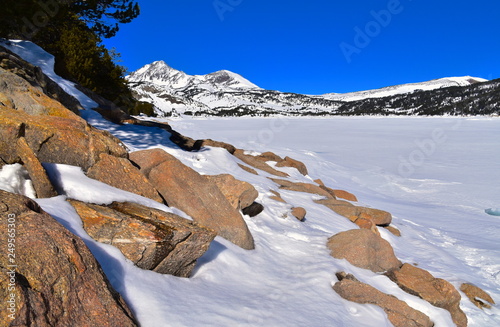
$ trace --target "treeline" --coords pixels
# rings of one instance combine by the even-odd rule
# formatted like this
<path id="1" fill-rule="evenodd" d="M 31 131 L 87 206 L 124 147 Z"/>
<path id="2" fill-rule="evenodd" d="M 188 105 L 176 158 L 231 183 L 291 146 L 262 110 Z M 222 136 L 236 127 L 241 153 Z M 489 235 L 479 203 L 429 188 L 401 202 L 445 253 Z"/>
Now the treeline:
<path id="1" fill-rule="evenodd" d="M 103 38 L 111 38 L 118 32 L 120 24 L 129 23 L 139 15 L 140 11 L 138 3 L 132 0 L 2 0 L 2 10 L 0 10 L 0 37 L 11 39 L 22 39 L 34 42 L 55 56 L 55 70 L 58 75 L 78 83 L 114 103 L 130 114 L 138 114 L 141 110 L 151 115 L 153 111 L 153 106 L 139 103 L 134 99 L 124 77 L 126 69 L 115 62 L 118 55 L 113 51 L 106 49 L 102 42 Z"/>

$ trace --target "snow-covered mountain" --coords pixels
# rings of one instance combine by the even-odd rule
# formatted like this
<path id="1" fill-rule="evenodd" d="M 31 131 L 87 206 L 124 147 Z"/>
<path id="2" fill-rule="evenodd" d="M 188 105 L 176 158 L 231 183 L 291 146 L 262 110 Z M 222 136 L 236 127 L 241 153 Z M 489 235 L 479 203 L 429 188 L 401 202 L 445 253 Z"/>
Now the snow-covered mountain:
<path id="1" fill-rule="evenodd" d="M 445 78 L 419 83 L 413 83 L 387 87 L 379 89 L 341 94 L 333 93 L 322 95 L 307 95 L 267 90 L 260 88 L 238 74 L 224 70 L 205 75 L 190 75 L 169 66 L 164 61 L 156 61 L 132 73 L 127 78 L 138 100 L 155 104 L 159 116 L 168 116 L 178 114 L 211 115 L 224 116 L 263 115 L 277 114 L 298 116 L 302 115 L 369 114 L 431 114 L 435 115 L 450 114 L 471 114 L 478 113 L 485 114 L 498 113 L 498 104 L 500 100 L 498 95 L 499 83 L 488 84 L 487 80 L 470 76 Z M 482 97 L 487 96 L 486 107 L 476 107 L 478 93 Z M 478 86 L 482 91 L 468 90 Z M 457 108 L 446 107 L 450 103 L 455 104 Z M 444 106 L 447 111 L 439 109 Z"/>
<path id="2" fill-rule="evenodd" d="M 345 93 L 330 93 L 323 95 L 325 98 L 342 101 L 355 101 L 370 98 L 378 98 L 410 93 L 417 91 L 426 91 L 454 86 L 467 86 L 478 83 L 487 82 L 488 80 L 481 78 L 466 76 L 461 77 L 453 77 L 437 79 L 425 82 L 417 83 L 412 83 L 386 87 L 378 89 L 364 91 Z"/>

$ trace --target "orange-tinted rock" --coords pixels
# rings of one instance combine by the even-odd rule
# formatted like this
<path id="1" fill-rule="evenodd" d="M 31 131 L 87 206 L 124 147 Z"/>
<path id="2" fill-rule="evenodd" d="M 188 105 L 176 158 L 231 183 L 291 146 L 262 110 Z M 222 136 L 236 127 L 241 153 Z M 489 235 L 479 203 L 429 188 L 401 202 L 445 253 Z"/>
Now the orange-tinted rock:
<path id="1" fill-rule="evenodd" d="M 371 231 L 378 235 L 380 235 L 380 234 L 376 226 L 371 219 L 361 217 L 357 219 L 356 219 L 354 223 L 358 226 L 363 229 L 366 229 Z"/>
<path id="2" fill-rule="evenodd" d="M 98 162 L 88 169 L 87 176 L 117 188 L 143 196 L 154 200 L 158 202 L 163 203 L 162 199 L 156 190 L 142 173 L 128 159 L 116 157 L 105 153 L 101 153 Z"/>
<path id="3" fill-rule="evenodd" d="M 34 189 L 38 198 L 49 198 L 58 195 L 54 188 L 45 170 L 33 152 L 29 147 L 24 137 L 19 137 L 17 144 L 17 148 L 18 154 L 25 167 L 27 170 L 33 184 Z"/>
<path id="4" fill-rule="evenodd" d="M 287 156 L 287 157 L 284 158 L 284 160 L 278 162 L 276 166 L 279 167 L 289 167 L 296 168 L 301 174 L 305 176 L 309 174 L 305 165 L 305 164 L 297 160 L 291 158 Z"/>
<path id="5" fill-rule="evenodd" d="M 350 201 L 356 202 L 358 201 L 355 195 L 351 193 L 344 190 L 338 190 L 332 189 L 332 191 L 336 198 L 339 198 L 344 199 Z"/>
<path id="6" fill-rule="evenodd" d="M 287 180 L 271 178 L 272 181 L 280 185 L 280 189 L 288 190 L 292 191 L 309 193 L 318 195 L 323 196 L 327 198 L 333 198 L 333 196 L 329 193 L 318 186 L 313 184 L 298 182 L 292 182 Z"/>
<path id="7" fill-rule="evenodd" d="M 388 242 L 369 230 L 363 229 L 355 229 L 336 234 L 328 239 L 327 245 L 331 252 L 331 256 L 340 259 L 345 259 L 355 266 L 371 270 L 374 272 L 383 272 L 398 268 L 403 264 L 397 259 L 391 246 Z"/>
<path id="8" fill-rule="evenodd" d="M 490 295 L 480 288 L 474 285 L 467 283 L 463 283 L 460 288 L 461 291 L 465 293 L 469 300 L 479 308 L 483 309 L 486 308 L 491 308 L 491 305 L 493 305 L 496 303 Z"/>
<path id="9" fill-rule="evenodd" d="M 334 284 L 333 289 L 343 298 L 350 301 L 362 304 L 373 304 L 382 308 L 386 313 L 389 320 L 395 327 L 430 327 L 434 326 L 433 322 L 426 315 L 419 311 L 412 308 L 406 303 L 391 295 L 386 294 L 367 284 L 361 282 L 352 275 L 338 272 L 337 276 L 340 281 Z"/>
<path id="10" fill-rule="evenodd" d="M 198 226 L 192 222 L 176 215 L 133 203 L 113 203 L 109 207 L 83 203 L 78 201 L 70 200 L 70 202 L 82 219 L 84 229 L 93 238 L 99 242 L 115 246 L 130 260 L 140 268 L 150 270 L 164 274 L 170 274 L 181 277 L 189 277 L 196 264 L 196 260 L 205 253 L 216 234 L 212 231 Z"/>
<path id="11" fill-rule="evenodd" d="M 0 284 L 6 286 L 10 281 L 10 265 L 15 264 L 15 288 L 11 293 L 7 287 L 0 287 L 0 297 L 6 300 L 10 293 L 15 294 L 15 319 L 11 320 L 7 315 L 0 316 L 0 325 L 5 326 L 137 326 L 136 320 L 121 297 L 112 287 L 102 271 L 101 267 L 83 241 L 70 232 L 41 209 L 38 204 L 23 196 L 0 190 L 0 213 L 3 221 L 15 216 L 16 226 L 16 242 L 14 264 L 7 255 L 0 256 Z M 7 250 L 7 228 L 0 228 L 0 246 Z"/>
<path id="12" fill-rule="evenodd" d="M 238 163 L 238 166 L 242 169 L 252 174 L 257 175 L 258 175 L 257 171 L 256 170 L 249 167 L 245 165 L 241 164 Z"/>
<path id="13" fill-rule="evenodd" d="M 233 207 L 238 210 L 243 209 L 251 205 L 255 200 L 258 196 L 258 192 L 250 183 L 238 180 L 233 176 L 229 174 L 222 174 L 220 175 L 206 175 L 206 179 L 207 178 L 218 186 L 222 193 Z"/>
<path id="14" fill-rule="evenodd" d="M 242 161 L 246 164 L 252 167 L 266 172 L 273 175 L 281 177 L 288 177 L 289 175 L 283 172 L 277 170 L 268 165 L 263 159 L 255 156 L 248 155 L 244 153 L 244 150 L 238 149 L 237 148 L 233 154 L 233 155 Z"/>
<path id="15" fill-rule="evenodd" d="M 384 228 L 390 232 L 394 235 L 398 237 L 401 237 L 401 233 L 400 230 L 392 226 L 385 226 L 382 228 Z"/>
<path id="16" fill-rule="evenodd" d="M 293 216 L 297 218 L 298 220 L 303 221 L 306 215 L 306 210 L 304 208 L 300 207 L 294 207 L 293 209 L 292 207 L 292 212 L 291 212 Z"/>
<path id="17" fill-rule="evenodd" d="M 21 111 L 8 108 L 3 108 L 0 112 L 0 137 L 6 144 L 6 151 L 2 150 L 0 154 L 5 162 L 12 163 L 19 161 L 19 154 L 16 146 L 17 138 L 22 136 L 26 139 L 27 143 L 40 162 L 59 163 L 82 167 L 85 171 L 97 162 L 101 153 L 107 153 L 114 156 L 127 157 L 127 151 L 120 141 L 107 132 L 98 130 L 88 125 L 86 121 L 75 115 L 71 118 L 38 115 L 40 116 L 33 116 Z"/>
<path id="18" fill-rule="evenodd" d="M 271 193 L 275 195 L 269 197 L 274 200 L 279 202 L 286 203 L 286 201 L 282 198 L 280 193 L 273 190 L 270 190 Z"/>
<path id="19" fill-rule="evenodd" d="M 409 293 L 417 296 L 427 301 L 433 305 L 447 310 L 451 313 L 452 319 L 458 327 L 463 327 L 467 326 L 467 318 L 459 306 L 461 298 L 460 294 L 450 283 L 443 279 L 436 278 L 427 271 L 406 263 L 399 269 L 395 269 L 387 273 L 387 276 L 397 284 L 400 288 Z"/>
<path id="20" fill-rule="evenodd" d="M 189 215 L 198 223 L 214 230 L 222 237 L 245 249 L 254 249 L 253 238 L 241 214 L 229 202 L 219 189 L 216 184 L 187 166 L 171 155 L 160 149 L 147 150 L 130 153 L 130 159 L 139 166 L 141 171 L 159 192 L 169 205 L 181 209 Z"/>

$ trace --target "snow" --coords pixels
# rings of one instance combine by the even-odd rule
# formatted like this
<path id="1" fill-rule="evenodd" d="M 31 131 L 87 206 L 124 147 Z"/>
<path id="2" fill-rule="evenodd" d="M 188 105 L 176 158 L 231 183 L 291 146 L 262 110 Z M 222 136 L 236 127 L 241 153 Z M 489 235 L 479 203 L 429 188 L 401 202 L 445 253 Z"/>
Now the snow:
<path id="1" fill-rule="evenodd" d="M 7 165 L 3 166 L 0 170 L 0 189 L 13 193 L 20 194 L 24 195 L 31 198 L 35 198 L 36 194 L 31 181 L 29 178 L 29 175 L 26 169 L 20 164 L 16 163 L 17 164 Z"/>
<path id="2" fill-rule="evenodd" d="M 461 77 L 452 77 L 442 78 L 424 82 L 416 83 L 411 83 L 386 87 L 378 89 L 346 93 L 331 93 L 320 96 L 330 100 L 347 101 L 356 101 L 371 98 L 378 98 L 391 96 L 401 94 L 411 93 L 418 90 L 422 91 L 426 91 L 453 86 L 466 86 L 475 83 L 486 82 L 487 80 L 482 78 L 467 76 Z"/>
<path id="3" fill-rule="evenodd" d="M 82 238 L 96 257 L 113 286 L 119 291 L 143 326 L 391 326 L 383 311 L 374 305 L 361 305 L 343 300 L 330 288 L 337 280 L 334 273 L 343 270 L 380 290 L 395 296 L 428 315 L 437 327 L 453 326 L 449 313 L 401 290 L 385 276 L 352 266 L 347 261 L 334 259 L 325 246 L 328 236 L 356 227 L 350 221 L 313 202 L 317 195 L 279 190 L 288 205 L 268 198 L 279 187 L 262 172 L 257 176 L 244 171 L 236 165 L 241 162 L 223 149 L 209 147 L 198 152 L 186 152 L 171 143 L 165 130 L 132 125 L 116 125 L 104 120 L 93 110 L 84 110 L 81 116 L 98 128 L 107 130 L 124 141 L 131 151 L 153 148 L 162 148 L 202 174 L 232 173 L 236 178 L 252 183 L 259 192 L 259 200 L 266 209 L 254 218 L 244 217 L 255 240 L 256 250 L 244 250 L 217 236 L 207 252 L 199 261 L 193 276 L 188 279 L 138 269 L 114 247 L 96 242 L 87 235 L 76 212 L 65 199 L 70 197 L 95 203 L 108 203 L 112 201 L 132 201 L 183 214 L 176 209 L 165 207 L 155 202 L 87 178 L 80 168 L 56 164 L 43 164 L 62 195 L 48 199 L 36 199 L 41 207 L 74 233 Z M 360 204 L 386 210 L 393 214 L 393 224 L 403 232 L 400 239 L 380 228 L 381 235 L 391 243 L 399 259 L 429 270 L 435 277 L 444 278 L 458 288 L 462 282 L 472 283 L 484 289 L 496 300 L 500 299 L 500 219 L 485 213 L 484 208 L 497 208 L 499 202 L 500 120 L 491 118 L 376 118 L 356 117 L 318 118 L 285 118 L 251 119 L 177 119 L 168 122 L 178 131 L 194 138 L 210 138 L 227 142 L 254 153 L 270 151 L 302 161 L 308 166 L 309 176 L 303 176 L 289 168 L 277 168 L 292 173 L 291 180 L 307 182 L 320 177 L 328 186 L 350 191 L 358 197 Z M 496 306 L 483 312 L 462 295 L 461 307 L 468 316 L 470 326 L 500 326 L 500 310 Z M 6 165 L 0 172 L 0 186 L 21 194 L 29 194 L 25 172 L 15 165 Z M 29 43 L 15 42 L 10 44 L 26 57 L 50 71 L 52 59 Z M 306 220 L 302 223 L 289 215 L 292 206 L 307 207 Z M 64 86 L 65 81 L 53 77 Z"/>
<path id="4" fill-rule="evenodd" d="M 6 48 L 32 64 L 41 68 L 44 74 L 46 75 L 55 82 L 65 91 L 76 98 L 85 109 L 92 109 L 98 107 L 97 103 L 92 100 L 76 88 L 73 82 L 68 81 L 57 75 L 54 71 L 54 66 L 55 60 L 53 56 L 34 43 L 28 41 L 16 40 L 2 41 L 0 38 L 0 44 Z"/>
<path id="5" fill-rule="evenodd" d="M 499 158 L 488 150 L 500 147 L 499 120 L 491 119 L 443 118 L 339 118 L 317 119 L 264 118 L 256 119 L 201 119 L 168 121 L 174 128 L 195 138 L 210 137 L 259 153 L 270 150 L 282 156 L 288 155 L 306 163 L 311 176 L 292 174 L 292 180 L 308 182 L 319 177 L 329 186 L 348 190 L 357 195 L 361 204 L 390 211 L 394 217 L 394 225 L 403 232 L 400 239 L 380 228 L 381 235 L 392 244 L 398 257 L 404 262 L 416 263 L 437 277 L 446 279 L 458 288 L 462 282 L 470 282 L 483 288 L 496 299 L 500 297 L 500 253 L 497 240 L 500 235 L 500 221 L 484 213 L 484 208 L 498 202 L 499 186 L 491 181 L 491 176 L 497 176 Z M 271 189 L 278 190 L 278 186 L 261 174 L 257 177 L 238 168 L 240 162 L 223 149 L 210 147 L 198 152 L 184 152 L 171 143 L 165 131 L 130 125 L 115 125 L 104 120 L 94 111 L 86 111 L 84 117 L 91 123 L 121 138 L 132 151 L 154 147 L 163 148 L 189 166 L 203 174 L 232 173 L 239 179 L 252 183 L 260 193 L 258 200 L 267 208 L 259 216 L 245 219 L 255 239 L 256 250 L 245 251 L 218 236 L 208 251 L 199 261 L 194 274 L 189 280 L 140 270 L 126 261 L 114 248 L 91 241 L 82 230 L 78 230 L 102 264 L 114 287 L 123 295 L 143 326 L 173 325 L 178 326 L 214 326 L 227 325 L 250 326 L 391 326 L 379 307 L 352 303 L 341 299 L 330 287 L 336 281 L 335 272 L 344 270 L 384 292 L 392 294 L 428 315 L 437 327 L 453 326 L 449 313 L 402 291 L 386 277 L 352 266 L 347 261 L 331 258 L 325 245 L 327 238 L 336 233 L 356 227 L 346 219 L 313 202 L 315 195 L 280 190 L 288 205 L 269 199 Z M 411 176 L 401 176 L 399 164 L 428 139 L 432 140 L 436 130 L 446 132 L 421 165 L 416 165 Z M 481 312 L 464 297 L 461 304 L 469 319 L 469 326 L 490 326 L 500 324 L 500 311 L 496 308 Z M 58 198 L 39 201 L 41 206 L 54 216 L 81 224 L 73 213 L 68 219 L 69 209 Z M 75 187 L 65 187 L 66 194 L 91 194 L 97 190 L 79 173 L 74 172 Z M 307 207 L 306 221 L 302 223 L 288 216 L 292 205 Z M 105 195 L 111 200 L 123 201 L 123 194 L 119 190 L 102 189 L 93 201 Z M 64 181 L 73 179 L 65 173 L 73 168 L 57 166 Z"/>

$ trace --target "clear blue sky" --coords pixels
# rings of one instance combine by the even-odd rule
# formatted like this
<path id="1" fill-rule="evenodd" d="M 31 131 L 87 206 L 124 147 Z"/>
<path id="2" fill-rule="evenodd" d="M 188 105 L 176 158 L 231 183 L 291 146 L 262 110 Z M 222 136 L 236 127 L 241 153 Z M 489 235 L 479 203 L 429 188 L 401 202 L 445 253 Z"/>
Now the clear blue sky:
<path id="1" fill-rule="evenodd" d="M 122 64 L 132 71 L 156 60 L 163 60 L 174 68 L 190 74 L 205 74 L 223 69 L 236 72 L 262 88 L 308 94 L 357 91 L 405 83 L 424 81 L 443 77 L 468 75 L 490 79 L 500 78 L 500 0 L 355 0 L 351 1 L 323 0 L 292 1 L 286 0 L 138 0 L 142 13 L 133 23 L 122 25 L 116 37 L 104 41 L 108 47 L 114 47 L 122 56 Z"/>

